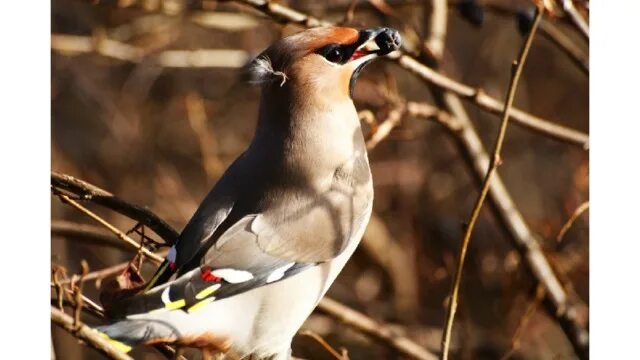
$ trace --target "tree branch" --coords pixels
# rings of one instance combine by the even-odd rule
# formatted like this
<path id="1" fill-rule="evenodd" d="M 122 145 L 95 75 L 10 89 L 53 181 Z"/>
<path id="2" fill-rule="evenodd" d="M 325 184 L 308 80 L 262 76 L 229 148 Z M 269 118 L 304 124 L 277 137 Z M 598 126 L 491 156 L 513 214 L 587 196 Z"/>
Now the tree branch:
<path id="1" fill-rule="evenodd" d="M 96 186 L 75 178 L 69 175 L 58 173 L 52 170 L 51 175 L 51 185 L 59 190 L 64 190 L 69 192 L 84 200 L 87 200 L 115 211 L 149 227 L 169 245 L 172 245 L 178 237 L 178 232 L 156 215 L 144 207 L 126 202 L 114 195 Z"/>
<path id="2" fill-rule="evenodd" d="M 444 333 L 443 334 L 441 359 L 448 360 L 452 329 L 458 302 L 459 289 L 462 277 L 462 273 L 468 246 L 476 222 L 478 218 L 483 204 L 489 190 L 489 184 L 498 167 L 501 163 L 501 159 L 500 155 L 509 119 L 511 107 L 514 99 L 518 83 L 530 48 L 542 15 L 542 7 L 539 5 L 536 10 L 534 21 L 527 38 L 521 50 L 519 57 L 515 63 L 505 103 L 503 113 L 500 129 L 497 137 L 487 173 L 466 228 L 464 236 L 462 241 L 449 300 Z"/>
<path id="3" fill-rule="evenodd" d="M 63 194 L 58 194 L 59 198 L 64 202 L 74 207 L 106 228 L 113 233 L 120 239 L 131 246 L 133 248 L 140 251 L 140 252 L 153 261 L 159 264 L 164 260 L 163 258 L 150 251 L 124 233 L 108 222 L 86 208 L 84 207 L 74 200 Z"/>
<path id="4" fill-rule="evenodd" d="M 124 250 L 132 250 L 132 248 L 121 241 L 120 241 L 110 233 L 97 226 L 69 221 L 61 220 L 53 220 L 51 223 L 51 234 L 54 236 L 60 236 L 73 239 L 80 238 L 86 242 L 92 244 L 115 247 Z"/>
<path id="5" fill-rule="evenodd" d="M 579 31 L 579 32 L 588 42 L 589 38 L 589 26 L 586 21 L 578 11 L 575 7 L 572 0 L 561 0 L 563 9 L 568 16 L 571 21 Z"/>
<path id="6" fill-rule="evenodd" d="M 576 208 L 574 212 L 563 226 L 556 237 L 556 241 L 559 243 L 561 242 L 565 235 L 572 226 L 575 221 L 589 208 L 589 203 L 590 202 L 586 201 Z"/>
<path id="7" fill-rule="evenodd" d="M 399 51 L 387 56 L 387 59 L 395 61 L 403 68 L 417 76 L 424 81 L 439 88 L 456 94 L 482 109 L 497 116 L 502 113 L 502 102 L 488 95 L 483 91 L 453 80 L 437 72 L 421 63 L 413 57 L 403 52 Z M 551 138 L 571 144 L 580 146 L 587 150 L 589 136 L 582 132 L 562 126 L 515 108 L 511 112 L 512 121 L 517 124 Z M 308 15 L 275 2 L 264 0 L 225 0 L 248 6 L 259 11 L 280 23 L 296 24 L 305 27 L 330 26 L 335 24 Z M 126 3 L 126 7 L 141 6 L 141 0 L 131 0 Z M 202 0 L 198 0 L 191 4 L 192 8 L 202 7 Z M 160 6 L 155 10 L 161 10 Z"/>
<path id="8" fill-rule="evenodd" d="M 436 360 L 436 356 L 411 340 L 396 333 L 389 326 L 379 323 L 363 314 L 345 306 L 325 296 L 317 306 L 317 310 L 332 317 L 353 328 L 363 333 L 380 340 L 390 345 L 404 355 L 414 359 L 427 360 Z"/>
<path id="9" fill-rule="evenodd" d="M 145 49 L 114 40 L 108 39 L 98 39 L 94 37 L 62 34 L 51 34 L 51 49 L 63 55 L 76 55 L 93 53 L 120 61 L 139 63 L 148 55 Z M 245 50 L 229 49 L 201 49 L 197 50 L 167 50 L 148 56 L 155 65 L 171 68 L 241 68 L 249 59 L 249 55 Z"/>
<path id="10" fill-rule="evenodd" d="M 84 341 L 93 348 L 112 359 L 121 360 L 133 360 L 133 358 L 117 349 L 105 338 L 101 336 L 99 332 L 83 324 L 79 324 L 79 327 L 74 326 L 74 319 L 70 316 L 61 311 L 55 307 L 51 307 L 51 318 L 53 323 L 65 330 L 75 337 Z"/>

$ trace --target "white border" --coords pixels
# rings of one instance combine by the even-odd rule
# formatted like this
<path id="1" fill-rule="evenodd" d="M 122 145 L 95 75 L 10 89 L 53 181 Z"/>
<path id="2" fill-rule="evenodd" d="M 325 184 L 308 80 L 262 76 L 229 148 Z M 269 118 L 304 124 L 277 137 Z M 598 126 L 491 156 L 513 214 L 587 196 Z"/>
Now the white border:
<path id="1" fill-rule="evenodd" d="M 2 285 L 0 300 L 2 331 L 2 358 L 19 358 L 48 359 L 51 351 L 49 287 L 50 271 L 50 193 L 49 189 L 50 147 L 50 1 L 21 2 L 4 3 L 0 15 L 0 112 L 0 230 Z"/>
<path id="2" fill-rule="evenodd" d="M 639 27 L 640 4 L 637 0 L 615 1 L 592 0 L 590 4 L 591 21 L 590 64 L 590 149 L 590 256 L 590 339 L 591 359 L 629 359 L 637 355 L 639 314 L 640 254 L 640 233 L 636 227 L 640 222 L 640 122 L 640 61 L 639 52 L 640 34 Z"/>

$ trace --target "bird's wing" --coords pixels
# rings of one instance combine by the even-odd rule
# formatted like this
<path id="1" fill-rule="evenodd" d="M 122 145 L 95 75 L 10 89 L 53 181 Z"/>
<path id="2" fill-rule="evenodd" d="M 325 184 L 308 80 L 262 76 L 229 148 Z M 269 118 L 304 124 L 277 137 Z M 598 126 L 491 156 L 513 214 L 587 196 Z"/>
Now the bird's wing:
<path id="1" fill-rule="evenodd" d="M 258 280 L 267 277 L 272 271 L 288 264 L 306 264 L 302 267 L 332 259 L 341 253 L 361 227 L 365 225 L 372 201 L 372 192 L 368 165 L 364 156 L 336 171 L 335 177 L 326 191 L 319 193 L 303 188 L 280 186 L 257 189 L 252 196 L 250 186 L 243 186 L 245 191 L 236 193 L 237 182 L 249 178 L 244 174 L 235 177 L 233 166 L 210 193 L 182 233 L 179 241 L 171 251 L 167 262 L 173 266 L 163 265 L 151 281 L 160 279 L 147 286 L 145 291 L 150 292 L 152 288 L 164 283 L 178 270 L 180 276 L 200 266 L 209 266 L 214 269 L 232 269 L 246 271 L 259 279 L 236 288 L 233 293 L 265 284 Z"/>
<path id="2" fill-rule="evenodd" d="M 243 218 L 231 227 L 220 237 L 219 241 L 210 248 L 202 259 L 201 265 L 183 274 L 174 280 L 132 297 L 124 299 L 108 309 L 110 318 L 121 318 L 125 316 L 181 309 L 191 313 L 211 302 L 232 296 L 258 287 L 285 279 L 317 264 L 312 262 L 298 262 L 273 256 L 266 253 L 258 246 L 255 236 L 251 236 L 250 225 L 258 216 L 251 215 Z"/>
<path id="3" fill-rule="evenodd" d="M 321 198 L 313 200 L 309 197 L 302 202 L 298 193 L 298 201 L 285 200 L 286 207 L 276 206 L 263 213 L 243 216 L 219 236 L 200 248 L 198 255 L 192 257 L 198 264 L 189 264 L 188 269 L 175 280 L 154 288 L 149 291 L 124 300 L 110 310 L 110 316 L 117 317 L 134 314 L 181 309 L 192 313 L 205 304 L 275 282 L 280 281 L 338 255 L 353 237 L 353 224 L 365 225 L 367 211 L 360 206 L 370 206 L 370 199 L 354 197 L 345 192 L 331 190 Z M 232 221 L 233 215 L 225 221 Z"/>

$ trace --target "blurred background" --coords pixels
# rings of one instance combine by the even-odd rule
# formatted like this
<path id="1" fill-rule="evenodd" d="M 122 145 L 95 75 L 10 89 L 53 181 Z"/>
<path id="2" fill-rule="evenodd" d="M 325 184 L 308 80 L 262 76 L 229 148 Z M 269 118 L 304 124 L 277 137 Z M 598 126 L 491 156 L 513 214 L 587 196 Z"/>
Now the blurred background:
<path id="1" fill-rule="evenodd" d="M 260 90 L 240 81 L 240 67 L 274 41 L 302 28 L 278 23 L 247 6 L 233 2 L 158 0 L 127 7 L 129 1 L 53 0 L 52 5 L 51 101 L 52 107 L 52 169 L 91 182 L 135 204 L 145 205 L 179 231 L 224 170 L 249 144 L 255 125 Z M 426 348 L 437 353 L 459 244 L 479 187 L 452 134 L 436 122 L 408 116 L 369 154 L 375 187 L 374 215 L 364 240 L 327 295 L 390 326 Z M 536 297 L 537 283 L 523 265 L 519 254 L 489 206 L 484 207 L 473 235 L 464 272 L 452 348 L 455 359 L 570 359 L 577 358 L 563 330 Z M 535 133 L 513 124 L 508 127 L 499 174 L 568 292 L 589 304 L 588 212 L 580 216 L 559 243 L 557 237 L 563 225 L 589 196 L 588 151 Z M 503 101 L 508 86 L 511 63 L 518 54 L 533 8 L 531 1 L 462 1 L 449 1 L 446 38 L 439 71 Z M 553 122 L 588 133 L 589 76 L 547 36 L 535 37 L 514 105 Z M 392 26 L 402 31 L 404 38 L 422 40 L 430 27 L 432 0 L 323 1 L 293 0 L 277 2 L 326 20 L 342 23 L 350 8 L 356 7 L 347 24 L 357 27 Z M 66 267 L 68 274 L 80 273 L 80 261 L 85 258 L 92 271 L 130 260 L 135 251 L 88 241 L 66 230 L 83 224 L 114 238 L 89 218 L 52 196 L 52 263 Z M 358 80 L 354 98 L 358 110 L 370 110 L 381 123 L 393 108 L 393 97 L 435 104 L 426 83 L 390 61 L 377 61 L 367 67 Z M 395 359 L 404 358 L 382 342 L 371 339 L 318 312 L 310 317 L 304 327 L 320 335 L 337 349 L 345 347 L 351 359 Z M 99 359 L 104 357 L 53 325 L 52 344 L 58 359 Z M 492 149 L 500 119 L 465 101 L 465 107 L 486 148 Z M 564 17 L 546 17 L 546 25 L 562 33 L 584 56 L 588 56 L 588 44 Z M 308 336 L 296 337 L 293 355 L 310 359 L 332 359 L 331 355 Z M 133 220 L 89 203 L 86 206 L 125 232 L 136 224 Z M 136 349 L 131 356 L 147 359 L 163 359 L 154 349 Z M 84 292 L 94 300 L 100 291 L 93 282 L 86 283 Z M 87 315 L 83 320 L 90 325 L 100 324 L 102 320 Z M 155 269 L 147 263 L 142 272 L 148 277 Z"/>

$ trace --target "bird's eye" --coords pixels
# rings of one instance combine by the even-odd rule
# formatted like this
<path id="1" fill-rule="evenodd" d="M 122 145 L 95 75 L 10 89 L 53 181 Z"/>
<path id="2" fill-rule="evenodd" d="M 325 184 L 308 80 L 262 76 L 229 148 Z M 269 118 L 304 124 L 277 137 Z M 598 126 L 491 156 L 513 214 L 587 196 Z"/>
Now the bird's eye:
<path id="1" fill-rule="evenodd" d="M 343 58 L 343 53 L 342 49 L 338 48 L 334 48 L 327 53 L 326 58 L 328 60 L 332 62 L 337 63 L 341 62 Z"/>
<path id="2" fill-rule="evenodd" d="M 319 50 L 318 53 L 325 57 L 329 61 L 335 63 L 343 63 L 345 59 L 345 51 L 341 46 L 337 45 L 329 45 Z"/>

